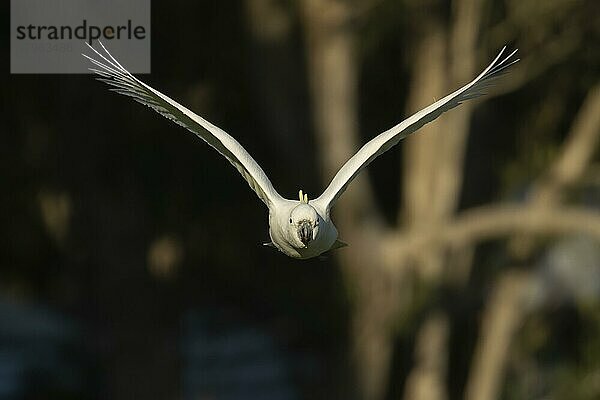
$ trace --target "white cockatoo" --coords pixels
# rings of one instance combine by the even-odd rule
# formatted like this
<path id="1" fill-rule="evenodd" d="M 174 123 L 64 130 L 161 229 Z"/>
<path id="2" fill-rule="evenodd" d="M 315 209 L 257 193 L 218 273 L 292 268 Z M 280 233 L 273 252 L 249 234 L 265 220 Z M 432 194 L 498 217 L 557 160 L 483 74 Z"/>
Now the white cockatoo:
<path id="1" fill-rule="evenodd" d="M 299 259 L 307 259 L 318 256 L 330 250 L 345 246 L 338 238 L 338 232 L 331 218 L 330 212 L 334 204 L 357 175 L 376 158 L 427 123 L 433 121 L 443 113 L 457 106 L 463 101 L 480 96 L 484 90 L 499 73 L 520 60 L 512 58 L 516 50 L 504 57 L 505 46 L 488 67 L 469 83 L 418 112 L 372 139 L 344 164 L 321 195 L 313 200 L 300 190 L 298 200 L 287 200 L 277 192 L 261 167 L 235 139 L 224 131 L 157 90 L 147 85 L 128 72 L 99 42 L 101 49 L 97 50 L 88 44 L 95 56 L 83 55 L 95 65 L 90 70 L 99 75 L 98 79 L 113 87 L 116 92 L 133 98 L 194 133 L 224 156 L 238 171 L 269 209 L 269 234 L 272 242 L 267 244 L 275 247 L 288 256 Z"/>

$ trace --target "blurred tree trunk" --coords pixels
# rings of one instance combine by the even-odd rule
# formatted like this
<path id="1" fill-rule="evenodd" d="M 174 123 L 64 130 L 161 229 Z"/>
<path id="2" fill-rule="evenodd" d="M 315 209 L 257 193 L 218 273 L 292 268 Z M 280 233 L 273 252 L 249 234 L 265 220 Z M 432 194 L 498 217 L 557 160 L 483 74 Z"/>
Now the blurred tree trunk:
<path id="1" fill-rule="evenodd" d="M 404 198 L 403 207 L 405 224 L 410 228 L 433 229 L 449 221 L 457 210 L 461 192 L 469 122 L 473 111 L 473 104 L 467 101 L 458 112 L 448 113 L 422 128 L 420 133 L 407 139 L 404 148 Z M 437 16 L 441 11 L 434 7 L 425 7 L 420 11 L 429 13 L 429 19 L 417 18 L 430 21 L 420 27 L 414 50 L 407 116 L 412 114 L 438 98 L 465 84 L 474 76 L 478 33 L 483 2 L 476 0 L 457 0 L 452 3 L 452 17 L 448 25 Z M 448 394 L 445 387 L 448 352 L 447 345 L 435 345 L 436 351 L 427 350 L 433 344 L 447 344 L 449 330 L 447 317 L 438 311 L 427 317 L 418 335 L 416 354 L 416 364 L 410 375 L 405 394 L 406 400 L 444 400 Z M 449 254 L 445 247 L 432 247 L 416 260 L 417 273 L 435 286 L 447 281 L 457 284 L 464 283 L 470 268 L 472 250 L 467 248 L 459 249 Z M 458 255 L 454 260 L 447 256 Z"/>
<path id="2" fill-rule="evenodd" d="M 447 315 L 443 312 L 438 311 L 429 315 L 419 332 L 415 347 L 415 366 L 407 380 L 405 398 L 408 399 L 416 399 L 431 400 L 435 399 L 444 400 L 448 398 L 445 382 L 445 377 L 447 368 L 449 320 Z"/>
<path id="3" fill-rule="evenodd" d="M 340 254 L 340 260 L 354 297 L 353 340 L 357 377 L 364 399 L 379 399 L 385 395 L 393 334 L 392 323 L 402 305 L 398 294 L 404 284 L 401 264 L 385 268 L 379 243 L 386 232 L 381 225 L 373 204 L 370 184 L 365 172 L 350 188 L 335 208 L 337 224 L 351 247 Z M 356 88 L 358 63 L 354 53 L 355 37 L 351 22 L 352 10 L 350 3 L 332 0 L 305 0 L 303 6 L 307 37 L 309 72 L 316 126 L 324 171 L 323 178 L 326 185 L 340 166 L 358 149 Z M 470 106 L 457 117 L 446 116 L 422 129 L 420 134 L 408 140 L 406 145 L 404 202 L 401 211 L 406 223 L 416 228 L 433 227 L 448 219 L 457 206 L 462 180 L 462 170 L 470 111 Z M 445 25 L 440 21 L 431 22 L 421 29 L 414 50 L 413 76 L 408 105 L 411 113 L 430 103 L 458 82 L 464 83 L 466 76 L 470 77 L 474 68 L 475 39 L 480 11 L 478 2 L 467 0 L 456 3 L 452 56 L 448 56 Z M 420 351 L 422 363 L 436 368 L 416 367 L 420 374 L 413 376 L 406 398 L 415 398 L 416 393 L 427 393 L 419 387 L 434 381 L 440 386 L 439 393 L 444 393 L 445 348 L 440 346 L 440 352 Z M 441 249 L 423 253 L 418 265 L 420 274 L 439 282 L 443 264 Z M 445 343 L 448 330 L 443 315 L 425 325 L 423 336 L 437 343 Z M 432 133 L 442 130 L 444 136 Z"/>
<path id="4" fill-rule="evenodd" d="M 362 399 L 381 399 L 385 394 L 392 348 L 390 327 L 396 306 L 395 297 L 396 286 L 383 270 L 378 247 L 382 232 L 382 228 L 375 210 L 368 176 L 365 172 L 353 184 L 338 203 L 335 210 L 336 221 L 343 239 L 352 244 L 338 255 L 349 292 L 353 293 L 353 312 L 351 335 L 354 369 L 356 376 L 356 395 Z M 350 23 L 351 15 L 351 3 L 335 0 L 306 0 L 302 3 L 308 53 L 308 69 L 320 160 L 323 166 L 322 179 L 326 186 L 342 164 L 350 158 L 359 147 L 357 113 L 357 63 L 355 51 L 355 34 Z"/>

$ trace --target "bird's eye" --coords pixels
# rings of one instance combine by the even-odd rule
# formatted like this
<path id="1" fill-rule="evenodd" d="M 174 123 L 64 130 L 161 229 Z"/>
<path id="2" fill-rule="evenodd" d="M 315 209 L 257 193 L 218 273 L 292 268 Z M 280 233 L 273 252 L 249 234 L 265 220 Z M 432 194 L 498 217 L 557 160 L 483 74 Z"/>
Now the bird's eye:
<path id="1" fill-rule="evenodd" d="M 290 221 L 289 219 L 290 224 L 293 223 L 292 219 L 290 217 Z"/>

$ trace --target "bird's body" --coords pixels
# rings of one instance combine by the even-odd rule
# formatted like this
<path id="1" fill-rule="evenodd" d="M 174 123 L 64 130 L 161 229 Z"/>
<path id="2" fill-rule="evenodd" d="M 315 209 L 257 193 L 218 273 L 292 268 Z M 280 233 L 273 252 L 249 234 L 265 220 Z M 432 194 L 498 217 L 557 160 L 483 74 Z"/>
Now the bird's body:
<path id="1" fill-rule="evenodd" d="M 304 200 L 294 201 L 285 199 L 275 207 L 269 209 L 269 234 L 273 245 L 284 254 L 293 258 L 306 259 L 318 256 L 332 248 L 338 238 L 338 232 L 330 217 L 323 209 L 319 209 Z M 309 232 L 309 240 L 302 240 L 302 227 Z"/>
<path id="2" fill-rule="evenodd" d="M 477 77 L 466 85 L 413 115 L 390 129 L 373 138 L 343 165 L 321 196 L 309 201 L 308 196 L 299 191 L 299 200 L 289 200 L 282 197 L 274 188 L 264 171 L 241 145 L 227 133 L 160 92 L 152 88 L 130 74 L 100 43 L 104 54 L 89 46 L 100 59 L 95 59 L 85 55 L 97 68 L 89 68 L 100 76 L 98 79 L 112 86 L 114 91 L 133 98 L 193 132 L 221 154 L 234 166 L 269 209 L 269 234 L 271 238 L 271 244 L 283 253 L 293 258 L 304 259 L 313 258 L 333 249 L 345 246 L 338 238 L 338 232 L 330 216 L 331 207 L 358 174 L 377 157 L 425 124 L 432 121 L 444 112 L 450 110 L 466 100 L 479 96 L 499 73 L 519 60 L 509 60 L 517 50 L 500 60 L 505 48 L 501 51 L 490 65 Z"/>

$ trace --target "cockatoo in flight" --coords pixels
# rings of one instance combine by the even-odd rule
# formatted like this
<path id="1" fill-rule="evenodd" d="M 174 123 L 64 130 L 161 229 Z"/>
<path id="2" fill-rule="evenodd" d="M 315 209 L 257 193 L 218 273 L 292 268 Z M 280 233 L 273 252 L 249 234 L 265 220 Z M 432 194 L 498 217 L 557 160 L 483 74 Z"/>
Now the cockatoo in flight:
<path id="1" fill-rule="evenodd" d="M 194 133 L 225 157 L 239 172 L 269 209 L 269 234 L 272 242 L 267 244 L 275 247 L 288 256 L 299 259 L 310 259 L 330 250 L 345 246 L 338 238 L 338 232 L 330 216 L 332 207 L 356 176 L 376 158 L 394 146 L 401 140 L 462 102 L 482 95 L 484 90 L 498 74 L 519 60 L 511 59 L 517 50 L 503 57 L 506 45 L 488 67 L 469 83 L 418 112 L 372 139 L 344 164 L 321 195 L 313 200 L 300 190 L 298 200 L 287 200 L 277 192 L 263 170 L 238 141 L 224 131 L 157 90 L 147 85 L 127 71 L 99 42 L 101 49 L 97 50 L 88 44 L 94 55 L 90 56 L 83 54 L 95 66 L 89 69 L 98 75 L 98 79 L 113 87 L 115 92 L 131 97 L 138 102 L 148 106 L 164 116 Z"/>

